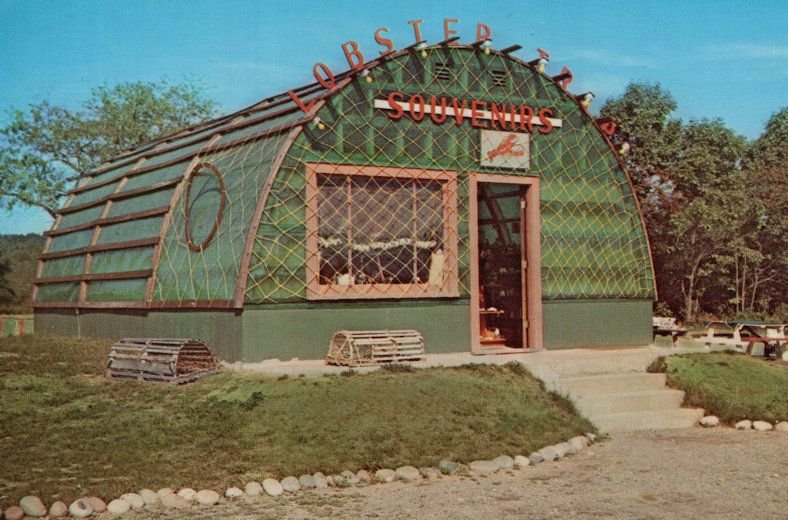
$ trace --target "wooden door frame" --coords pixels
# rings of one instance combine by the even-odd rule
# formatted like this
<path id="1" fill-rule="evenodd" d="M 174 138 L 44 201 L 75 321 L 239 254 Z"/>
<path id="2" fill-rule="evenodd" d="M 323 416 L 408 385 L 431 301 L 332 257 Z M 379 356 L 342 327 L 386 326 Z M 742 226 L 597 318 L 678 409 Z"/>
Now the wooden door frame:
<path id="1" fill-rule="evenodd" d="M 471 354 L 484 354 L 486 349 L 481 346 L 479 330 L 479 250 L 478 205 L 477 199 L 478 183 L 512 184 L 525 187 L 525 227 L 521 226 L 520 233 L 525 235 L 525 241 L 521 240 L 521 247 L 524 247 L 527 264 L 526 291 L 524 296 L 528 327 L 525 329 L 523 339 L 529 347 L 517 351 L 534 351 L 543 349 L 542 305 L 541 268 L 539 178 L 493 174 L 486 174 L 470 172 L 468 189 L 470 249 L 471 303 L 470 308 Z"/>

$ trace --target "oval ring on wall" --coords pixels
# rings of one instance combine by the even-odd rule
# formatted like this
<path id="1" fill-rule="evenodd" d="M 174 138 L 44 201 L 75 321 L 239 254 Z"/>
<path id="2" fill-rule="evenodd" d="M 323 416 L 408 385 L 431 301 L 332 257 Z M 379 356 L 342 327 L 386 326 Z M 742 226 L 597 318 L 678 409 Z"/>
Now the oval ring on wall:
<path id="1" fill-rule="evenodd" d="M 196 165 L 193 169 L 186 186 L 185 209 L 185 230 L 188 247 L 193 252 L 201 252 L 208 245 L 215 235 L 221 222 L 222 217 L 226 202 L 226 190 L 221 172 L 211 163 L 204 162 Z M 192 219 L 195 215 L 195 205 L 208 203 L 208 208 L 216 207 L 208 197 L 218 192 L 219 198 L 218 208 L 212 218 L 213 224 L 207 234 L 201 233 L 196 237 L 198 229 L 194 229 Z M 198 186 L 195 186 L 196 179 L 205 178 L 205 182 Z"/>

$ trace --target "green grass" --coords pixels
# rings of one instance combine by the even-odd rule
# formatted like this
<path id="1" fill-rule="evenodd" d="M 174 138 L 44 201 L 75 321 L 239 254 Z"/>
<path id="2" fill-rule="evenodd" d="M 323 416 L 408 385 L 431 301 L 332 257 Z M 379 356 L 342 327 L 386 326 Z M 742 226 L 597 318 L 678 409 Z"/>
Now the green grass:
<path id="1" fill-rule="evenodd" d="M 526 453 L 595 428 L 576 414 L 568 401 L 547 392 L 520 364 L 417 370 L 395 367 L 363 376 L 349 371 L 340 376 L 278 379 L 250 374 L 221 373 L 185 386 L 129 381 L 106 381 L 102 374 L 110 342 L 36 336 L 0 339 L 0 507 L 6 507 L 25 494 L 36 494 L 44 498 L 69 500 L 88 493 L 108 498 L 144 487 L 218 487 L 272 476 L 296 475 L 319 470 L 328 473 L 348 469 L 434 465 L 443 457 L 464 461 L 501 455 Z"/>
<path id="2" fill-rule="evenodd" d="M 666 372 L 668 385 L 686 391 L 685 404 L 704 408 L 706 413 L 718 416 L 721 421 L 730 424 L 746 419 L 776 422 L 788 420 L 788 365 L 781 362 L 771 362 L 738 353 L 715 353 L 711 354 L 690 354 L 660 358 L 652 370 Z"/>

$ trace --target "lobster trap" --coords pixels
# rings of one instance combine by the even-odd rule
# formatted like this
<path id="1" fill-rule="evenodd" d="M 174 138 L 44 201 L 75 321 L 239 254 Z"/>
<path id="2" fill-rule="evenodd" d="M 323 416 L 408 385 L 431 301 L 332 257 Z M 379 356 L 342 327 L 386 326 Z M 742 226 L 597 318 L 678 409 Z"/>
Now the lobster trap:
<path id="1" fill-rule="evenodd" d="M 415 330 L 350 331 L 344 330 L 335 333 L 332 337 L 325 363 L 344 366 L 363 366 L 410 361 L 418 361 L 423 359 L 425 354 L 424 340 L 422 334 Z"/>
<path id="2" fill-rule="evenodd" d="M 129 378 L 147 381 L 159 381 L 177 384 L 190 382 L 204 376 L 218 372 L 220 363 L 207 343 L 200 340 L 192 339 L 125 338 L 114 344 L 111 349 L 107 365 L 106 375 L 108 379 Z"/>

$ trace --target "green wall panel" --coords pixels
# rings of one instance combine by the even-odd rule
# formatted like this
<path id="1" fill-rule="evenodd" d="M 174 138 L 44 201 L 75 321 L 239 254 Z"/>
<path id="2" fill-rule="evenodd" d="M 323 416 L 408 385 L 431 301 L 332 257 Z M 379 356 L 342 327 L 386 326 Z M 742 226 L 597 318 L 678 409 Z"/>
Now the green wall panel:
<path id="1" fill-rule="evenodd" d="M 601 346 L 633 346 L 650 344 L 652 340 L 652 300 L 565 300 L 563 301 L 543 301 L 543 314 L 544 346 L 548 349 L 559 349 Z"/>

